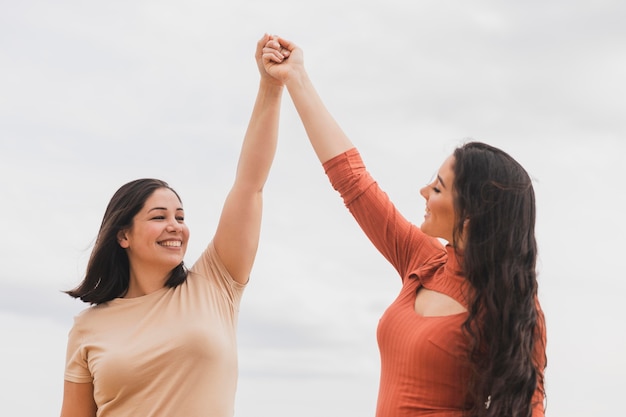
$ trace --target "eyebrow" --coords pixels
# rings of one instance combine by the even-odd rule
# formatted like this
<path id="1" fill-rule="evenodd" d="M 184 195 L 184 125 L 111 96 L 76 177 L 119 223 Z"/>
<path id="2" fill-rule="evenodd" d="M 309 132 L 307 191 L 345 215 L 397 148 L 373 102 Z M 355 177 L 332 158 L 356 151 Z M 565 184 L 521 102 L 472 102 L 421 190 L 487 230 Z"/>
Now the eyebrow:
<path id="1" fill-rule="evenodd" d="M 163 210 L 167 211 L 167 208 L 163 207 L 153 207 L 155 208 L 151 208 L 148 212 L 154 211 L 157 210 Z M 177 208 L 176 211 L 184 211 L 184 209 L 182 208 Z"/>
<path id="2" fill-rule="evenodd" d="M 440 182 L 443 187 L 443 188 L 447 188 L 444 182 L 439 174 L 437 174 L 437 178 L 439 182 Z"/>

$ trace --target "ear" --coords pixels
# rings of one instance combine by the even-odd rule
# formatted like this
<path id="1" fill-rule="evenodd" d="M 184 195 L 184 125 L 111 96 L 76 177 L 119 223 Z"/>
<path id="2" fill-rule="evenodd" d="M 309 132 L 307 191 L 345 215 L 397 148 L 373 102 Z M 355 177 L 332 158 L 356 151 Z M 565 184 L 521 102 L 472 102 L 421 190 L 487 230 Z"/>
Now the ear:
<path id="1" fill-rule="evenodd" d="M 462 232 L 463 240 L 467 235 L 467 231 L 469 227 L 470 223 L 470 219 L 467 217 L 466 217 L 463 223 L 463 227 Z"/>
<path id="2" fill-rule="evenodd" d="M 119 244 L 122 248 L 126 249 L 129 247 L 129 243 L 128 238 L 127 240 L 126 230 L 120 230 L 117 234 L 117 239 Z"/>

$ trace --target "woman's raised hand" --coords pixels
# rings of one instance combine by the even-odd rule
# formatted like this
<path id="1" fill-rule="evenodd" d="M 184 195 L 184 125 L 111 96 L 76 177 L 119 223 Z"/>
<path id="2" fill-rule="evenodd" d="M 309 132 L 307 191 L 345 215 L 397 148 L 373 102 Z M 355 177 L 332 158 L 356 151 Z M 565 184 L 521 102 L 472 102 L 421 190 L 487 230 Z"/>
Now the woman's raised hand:
<path id="1" fill-rule="evenodd" d="M 305 70 L 302 50 L 293 43 L 277 36 L 270 36 L 262 51 L 263 62 L 266 72 L 281 82 L 286 87 L 305 128 L 310 141 L 319 159 L 323 163 L 337 155 L 346 151 L 354 146 L 328 111 L 315 89 Z"/>
<path id="2" fill-rule="evenodd" d="M 269 39 L 263 48 L 262 53 L 262 61 L 266 72 L 278 80 L 282 83 L 286 83 L 293 75 L 295 71 L 303 71 L 303 55 L 302 50 L 293 43 L 289 41 L 274 35 L 270 35 Z"/>
<path id="3" fill-rule="evenodd" d="M 268 34 L 264 34 L 262 38 L 257 41 L 255 54 L 255 58 L 260 75 L 262 80 L 267 81 L 272 84 L 283 85 L 282 81 L 276 77 L 273 76 L 267 72 L 265 62 L 265 50 L 268 43 L 272 41 L 273 36 Z"/>

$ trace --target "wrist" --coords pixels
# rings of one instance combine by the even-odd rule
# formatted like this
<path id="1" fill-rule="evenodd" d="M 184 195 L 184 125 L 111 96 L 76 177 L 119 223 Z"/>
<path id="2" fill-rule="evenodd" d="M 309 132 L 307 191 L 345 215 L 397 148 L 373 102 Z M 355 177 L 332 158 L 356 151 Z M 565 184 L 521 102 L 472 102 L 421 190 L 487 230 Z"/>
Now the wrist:
<path id="1" fill-rule="evenodd" d="M 282 95 L 282 92 L 285 86 L 281 82 L 272 78 L 265 77 L 261 77 L 259 85 L 259 91 L 269 95 L 274 95 L 278 96 Z"/>
<path id="2" fill-rule="evenodd" d="M 304 87 L 308 84 L 310 84 L 310 79 L 309 81 L 308 75 L 304 69 L 298 71 L 294 71 L 290 72 L 288 77 L 284 80 L 284 84 L 288 89 L 292 89 Z"/>

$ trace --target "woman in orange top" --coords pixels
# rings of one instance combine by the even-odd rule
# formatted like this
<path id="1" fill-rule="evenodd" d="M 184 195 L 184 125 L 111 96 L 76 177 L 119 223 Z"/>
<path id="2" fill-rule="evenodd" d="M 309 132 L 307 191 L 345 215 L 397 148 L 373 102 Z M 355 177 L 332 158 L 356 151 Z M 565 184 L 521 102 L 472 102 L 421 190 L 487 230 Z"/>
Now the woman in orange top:
<path id="1" fill-rule="evenodd" d="M 544 415 L 543 373 L 546 363 L 544 318 L 537 299 L 536 261 L 537 247 L 534 234 L 535 202 L 531 181 L 525 170 L 505 152 L 482 143 L 472 142 L 459 147 L 442 165 L 435 180 L 420 191 L 426 202 L 426 213 L 421 227 L 413 225 L 401 215 L 366 170 L 358 152 L 326 109 L 304 70 L 302 50 L 287 40 L 275 37 L 265 45 L 263 58 L 267 72 L 281 81 L 287 88 L 314 148 L 332 184 L 371 241 L 396 269 L 402 279 L 402 291 L 381 318 L 377 334 L 381 357 L 381 375 L 376 417 L 426 416 L 449 417 L 471 416 L 482 417 L 538 417 Z M 447 240 L 444 247 L 437 238 Z"/>

